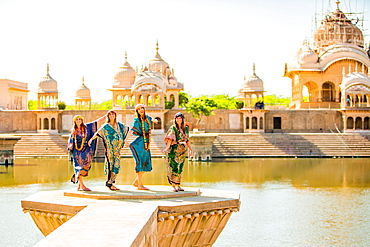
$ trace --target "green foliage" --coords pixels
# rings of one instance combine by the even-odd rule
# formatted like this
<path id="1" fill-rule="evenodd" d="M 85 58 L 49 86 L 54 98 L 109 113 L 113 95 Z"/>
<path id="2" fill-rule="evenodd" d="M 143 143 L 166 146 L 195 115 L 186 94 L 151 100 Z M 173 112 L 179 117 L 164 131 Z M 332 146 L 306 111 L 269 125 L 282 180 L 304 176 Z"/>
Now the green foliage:
<path id="1" fill-rule="evenodd" d="M 186 109 L 187 112 L 191 113 L 193 117 L 197 119 L 196 125 L 196 128 L 199 128 L 199 124 L 201 120 L 202 116 L 210 116 L 217 107 L 217 105 L 214 99 L 209 98 L 206 96 L 200 96 L 202 97 L 194 98 L 190 99 L 188 103 L 185 105 Z"/>
<path id="2" fill-rule="evenodd" d="M 244 102 L 242 101 L 236 101 L 235 103 L 236 109 L 242 109 L 244 106 Z"/>
<path id="3" fill-rule="evenodd" d="M 98 102 L 93 102 L 91 106 L 91 110 L 108 110 L 112 109 L 112 99 L 110 99 L 110 100 Z"/>
<path id="4" fill-rule="evenodd" d="M 175 103 L 176 102 L 169 101 L 165 101 L 165 109 L 172 109 L 174 107 Z"/>
<path id="5" fill-rule="evenodd" d="M 185 106 L 189 101 L 190 96 L 186 93 L 184 92 L 180 92 L 179 95 L 179 106 L 182 108 L 186 107 Z"/>
<path id="6" fill-rule="evenodd" d="M 264 103 L 270 105 L 284 105 L 288 107 L 290 103 L 290 97 L 288 97 L 280 95 L 278 96 L 274 94 L 270 95 L 268 95 L 264 96 Z"/>
<path id="7" fill-rule="evenodd" d="M 236 101 L 235 97 L 232 97 L 226 94 L 221 94 L 223 95 L 214 95 L 208 96 L 215 101 L 217 105 L 217 109 L 237 109 Z"/>
<path id="8" fill-rule="evenodd" d="M 38 108 L 37 100 L 29 100 L 28 103 L 28 110 L 37 110 Z"/>
<path id="9" fill-rule="evenodd" d="M 65 110 L 66 108 L 66 104 L 64 102 L 60 101 L 59 103 L 58 101 L 58 109 L 61 110 Z"/>

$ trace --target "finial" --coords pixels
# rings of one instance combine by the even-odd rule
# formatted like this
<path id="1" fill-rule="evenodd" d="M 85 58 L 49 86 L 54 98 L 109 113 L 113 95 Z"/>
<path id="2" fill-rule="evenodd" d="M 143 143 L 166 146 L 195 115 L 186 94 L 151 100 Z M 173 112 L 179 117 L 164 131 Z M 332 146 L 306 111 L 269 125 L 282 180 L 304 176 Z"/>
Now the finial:
<path id="1" fill-rule="evenodd" d="M 158 55 L 159 45 L 158 40 L 157 38 L 156 47 L 156 52 Z"/>
<path id="2" fill-rule="evenodd" d="M 84 75 L 82 78 L 82 83 L 84 86 Z"/>
<path id="3" fill-rule="evenodd" d="M 339 7 L 340 1 L 336 1 L 335 3 L 337 4 L 337 10 L 339 10 Z"/>
<path id="4" fill-rule="evenodd" d="M 127 51 L 125 51 L 125 60 L 127 63 Z"/>
<path id="5" fill-rule="evenodd" d="M 47 63 L 47 74 L 49 74 L 49 63 Z"/>
<path id="6" fill-rule="evenodd" d="M 255 63 L 253 63 L 253 75 L 255 75 Z"/>

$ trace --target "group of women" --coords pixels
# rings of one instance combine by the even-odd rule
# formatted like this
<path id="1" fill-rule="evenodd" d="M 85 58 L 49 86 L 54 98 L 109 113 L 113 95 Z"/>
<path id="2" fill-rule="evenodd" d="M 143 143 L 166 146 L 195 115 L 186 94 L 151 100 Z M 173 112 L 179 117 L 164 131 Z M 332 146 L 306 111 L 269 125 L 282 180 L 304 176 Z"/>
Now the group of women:
<path id="1" fill-rule="evenodd" d="M 84 183 L 83 178 L 87 176 L 90 169 L 93 157 L 96 151 L 98 137 L 102 138 L 105 149 L 105 160 L 104 169 L 107 176 L 106 186 L 111 190 L 120 190 L 114 184 L 120 169 L 120 151 L 125 146 L 129 146 L 136 164 L 135 169 L 137 176 L 133 184 L 139 190 L 150 190 L 143 185 L 143 173 L 152 171 L 152 165 L 150 148 L 152 124 L 158 121 L 145 113 L 145 107 L 142 103 L 135 106 L 136 116 L 130 129 L 129 127 L 117 120 L 117 113 L 111 110 L 104 116 L 90 123 L 84 123 L 84 118 L 78 115 L 73 118 L 73 126 L 69 140 L 67 149 L 70 150 L 74 167 L 74 173 L 70 181 L 78 184 L 77 190 L 90 191 Z M 174 192 L 183 191 L 181 185 L 181 176 L 188 148 L 190 157 L 193 154 L 189 139 L 189 131 L 184 122 L 184 115 L 179 112 L 174 117 L 174 123 L 169 129 L 165 136 L 166 147 L 163 152 L 166 154 L 165 163 L 167 167 L 167 178 Z M 103 121 L 105 118 L 107 122 L 98 129 L 98 122 Z M 128 140 L 132 134 L 137 138 L 129 144 Z"/>

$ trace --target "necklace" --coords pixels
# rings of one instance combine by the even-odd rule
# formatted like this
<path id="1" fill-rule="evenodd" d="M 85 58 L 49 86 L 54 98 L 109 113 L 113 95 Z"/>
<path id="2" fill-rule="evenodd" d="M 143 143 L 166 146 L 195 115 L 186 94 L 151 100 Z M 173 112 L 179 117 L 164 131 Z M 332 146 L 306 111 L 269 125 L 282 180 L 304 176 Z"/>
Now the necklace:
<path id="1" fill-rule="evenodd" d="M 151 132 L 151 125 L 147 116 L 144 123 L 144 121 L 141 120 L 143 120 L 141 116 L 140 118 L 141 126 L 142 126 L 142 130 L 144 141 L 144 146 L 145 150 L 151 149 L 150 148 Z M 149 130 L 148 131 L 148 139 L 146 138 L 145 131 L 145 123 L 146 122 L 147 122 Z"/>
<path id="2" fill-rule="evenodd" d="M 75 144 L 75 147 L 77 151 L 81 151 L 83 149 L 85 141 L 85 135 L 83 130 L 82 132 L 82 141 L 80 147 L 78 147 L 77 140 L 77 136 L 76 134 L 74 140 Z"/>

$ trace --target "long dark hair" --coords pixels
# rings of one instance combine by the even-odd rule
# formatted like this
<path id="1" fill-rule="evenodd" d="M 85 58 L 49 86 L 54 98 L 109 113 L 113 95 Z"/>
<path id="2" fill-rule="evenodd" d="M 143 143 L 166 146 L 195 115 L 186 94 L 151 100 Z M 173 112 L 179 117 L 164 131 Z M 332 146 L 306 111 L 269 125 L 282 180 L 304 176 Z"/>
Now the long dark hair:
<path id="1" fill-rule="evenodd" d="M 113 113 L 114 115 L 115 113 L 115 117 L 113 125 L 117 123 L 117 115 L 116 111 L 112 110 L 109 110 L 106 115 L 106 123 L 110 123 L 111 119 L 110 121 L 109 114 Z"/>
<path id="2" fill-rule="evenodd" d="M 85 124 L 84 123 L 84 119 L 81 115 L 77 115 L 73 117 L 73 128 L 71 130 L 73 136 L 76 137 L 77 133 L 78 127 L 76 123 L 76 119 L 78 118 L 82 119 L 82 121 L 80 127 L 83 134 L 86 135 L 86 130 L 87 128 Z"/>
<path id="3" fill-rule="evenodd" d="M 146 118 L 146 113 L 145 106 L 143 104 L 139 104 L 135 106 L 135 110 L 137 118 L 139 118 L 139 120 L 141 120 L 141 116 L 139 112 L 139 109 L 144 108 L 144 112 L 142 118 L 145 122 Z"/>
<path id="4" fill-rule="evenodd" d="M 173 121 L 175 126 L 176 126 L 176 128 L 180 130 L 180 128 L 182 129 L 185 134 L 185 127 L 184 118 L 185 118 L 183 114 L 180 112 L 179 112 L 175 114 L 174 119 Z M 182 119 L 181 126 L 178 126 L 178 125 L 176 121 L 177 116 L 178 117 L 181 117 Z"/>

